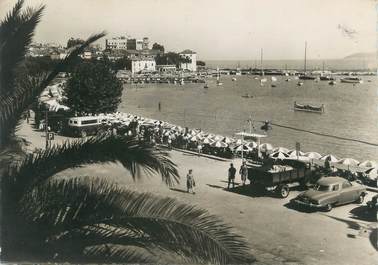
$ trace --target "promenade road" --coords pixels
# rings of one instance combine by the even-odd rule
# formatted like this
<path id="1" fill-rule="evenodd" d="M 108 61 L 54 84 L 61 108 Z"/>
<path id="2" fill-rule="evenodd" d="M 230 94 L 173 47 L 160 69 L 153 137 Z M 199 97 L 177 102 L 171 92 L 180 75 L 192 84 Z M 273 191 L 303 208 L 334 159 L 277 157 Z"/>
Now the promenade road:
<path id="1" fill-rule="evenodd" d="M 128 172 L 119 165 L 112 164 L 104 165 L 89 165 L 73 170 L 67 170 L 60 173 L 55 177 L 88 176 L 105 177 L 109 180 L 118 183 L 126 188 L 143 192 L 150 192 L 157 195 L 173 197 L 182 202 L 188 203 L 206 209 L 211 213 L 219 216 L 234 227 L 236 232 L 244 236 L 251 247 L 251 253 L 255 255 L 259 264 L 348 264 L 368 265 L 376 263 L 378 259 L 377 244 L 377 229 L 375 216 L 367 215 L 364 205 L 351 204 L 335 208 L 330 212 L 318 212 L 308 213 L 297 210 L 287 205 L 290 199 L 298 195 L 300 191 L 292 191 L 287 199 L 280 199 L 268 194 L 263 196 L 251 193 L 250 189 L 236 188 L 232 191 L 225 190 L 229 163 L 175 151 L 170 151 L 171 158 L 177 164 L 182 180 L 177 186 L 170 188 L 163 184 L 159 176 L 142 177 L 139 181 L 133 182 Z M 41 132 L 33 131 L 29 125 L 23 124 L 18 134 L 26 136 L 31 143 L 29 149 L 44 146 L 44 140 L 41 136 Z M 196 181 L 196 195 L 186 193 L 185 178 L 188 169 L 193 169 L 194 176 Z M 233 160 L 236 167 L 240 167 L 240 160 Z M 56 142 L 63 141 L 64 137 L 57 137 Z M 240 182 L 240 178 L 237 174 L 236 182 Z M 369 193 L 367 200 L 375 194 Z"/>

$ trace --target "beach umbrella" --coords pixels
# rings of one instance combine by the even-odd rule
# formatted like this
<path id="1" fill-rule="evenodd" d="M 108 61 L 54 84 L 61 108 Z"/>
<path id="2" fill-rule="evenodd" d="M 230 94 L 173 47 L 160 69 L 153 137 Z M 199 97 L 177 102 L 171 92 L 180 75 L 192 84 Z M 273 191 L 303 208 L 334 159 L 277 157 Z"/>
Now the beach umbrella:
<path id="1" fill-rule="evenodd" d="M 365 173 L 371 175 L 369 174 L 373 174 L 373 175 L 375 174 L 373 173 L 378 174 L 378 166 L 376 167 L 374 167 L 369 169 L 365 171 Z"/>
<path id="2" fill-rule="evenodd" d="M 221 148 L 225 148 L 229 146 L 225 143 L 220 141 L 218 141 L 213 143 L 210 145 L 213 147 Z"/>
<path id="3" fill-rule="evenodd" d="M 215 135 L 210 133 L 210 134 L 207 135 L 207 138 L 214 138 L 215 136 Z"/>
<path id="4" fill-rule="evenodd" d="M 196 136 L 194 136 L 190 138 L 190 141 L 195 142 L 196 142 L 200 139 Z"/>
<path id="5" fill-rule="evenodd" d="M 275 152 L 279 152 L 287 154 L 289 153 L 289 149 L 282 147 L 278 147 L 276 148 L 273 149 L 274 154 Z"/>
<path id="6" fill-rule="evenodd" d="M 319 159 L 323 156 L 316 152 L 308 152 L 304 154 L 306 155 L 305 156 L 311 159 Z"/>
<path id="7" fill-rule="evenodd" d="M 331 159 L 328 161 L 335 163 L 340 160 L 336 157 L 330 154 L 328 155 L 326 155 L 320 158 L 320 160 L 326 161 L 324 160 Z"/>
<path id="8" fill-rule="evenodd" d="M 300 156 L 304 156 L 306 154 L 304 152 L 300 151 L 297 152 L 296 150 L 292 150 L 287 153 L 291 156 L 290 157 L 298 156 L 296 155 Z"/>
<path id="9" fill-rule="evenodd" d="M 352 158 L 344 158 L 340 160 L 336 163 L 345 165 L 350 166 L 357 166 L 359 163 L 360 162 Z"/>
<path id="10" fill-rule="evenodd" d="M 258 146 L 256 142 L 252 141 L 248 143 L 247 142 L 247 146 L 253 149 L 256 148 L 258 147 L 256 146 Z"/>
<path id="11" fill-rule="evenodd" d="M 242 152 L 243 149 L 243 152 L 248 152 L 252 151 L 252 148 L 251 148 L 246 145 L 240 145 L 236 147 L 235 150 L 237 152 Z"/>
<path id="12" fill-rule="evenodd" d="M 216 135 L 213 139 L 216 141 L 221 141 L 225 138 L 224 137 L 220 135 Z"/>
<path id="13" fill-rule="evenodd" d="M 266 152 L 270 151 L 274 149 L 272 145 L 268 143 L 264 143 L 262 144 L 258 147 L 260 151 L 265 152 Z"/>
<path id="14" fill-rule="evenodd" d="M 227 137 L 226 136 L 223 140 L 223 142 L 225 142 L 227 144 L 233 143 L 235 140 L 231 138 Z"/>
<path id="15" fill-rule="evenodd" d="M 242 139 L 238 139 L 235 143 L 236 145 L 240 145 L 248 143 L 245 141 L 240 140 Z"/>
<path id="16" fill-rule="evenodd" d="M 215 141 L 209 138 L 205 138 L 203 141 L 204 144 L 210 144 L 214 142 Z"/>
<path id="17" fill-rule="evenodd" d="M 378 166 L 377 162 L 368 160 L 363 162 L 362 162 L 357 165 L 361 167 L 373 168 Z"/>
<path id="18" fill-rule="evenodd" d="M 277 159 L 284 159 L 289 157 L 289 155 L 285 153 L 281 152 L 275 152 L 270 155 L 269 156 L 269 157 Z"/>

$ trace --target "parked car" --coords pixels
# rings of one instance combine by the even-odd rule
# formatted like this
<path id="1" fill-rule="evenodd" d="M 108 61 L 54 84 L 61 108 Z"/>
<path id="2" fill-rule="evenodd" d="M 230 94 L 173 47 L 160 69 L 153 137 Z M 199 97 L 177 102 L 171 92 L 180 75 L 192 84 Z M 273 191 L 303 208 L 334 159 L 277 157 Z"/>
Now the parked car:
<path id="1" fill-rule="evenodd" d="M 316 185 L 311 189 L 302 193 L 290 202 L 296 203 L 295 204 L 316 209 L 323 209 L 329 212 L 335 206 L 341 205 L 354 202 L 358 203 L 362 203 L 366 194 L 366 190 L 364 186 L 353 182 L 353 183 L 343 178 L 339 177 L 323 177 L 317 181 Z"/>
<path id="2" fill-rule="evenodd" d="M 371 200 L 367 202 L 367 205 L 370 210 L 375 211 L 376 211 L 378 207 L 377 208 L 378 204 L 378 195 L 374 195 L 376 196 L 373 196 Z"/>

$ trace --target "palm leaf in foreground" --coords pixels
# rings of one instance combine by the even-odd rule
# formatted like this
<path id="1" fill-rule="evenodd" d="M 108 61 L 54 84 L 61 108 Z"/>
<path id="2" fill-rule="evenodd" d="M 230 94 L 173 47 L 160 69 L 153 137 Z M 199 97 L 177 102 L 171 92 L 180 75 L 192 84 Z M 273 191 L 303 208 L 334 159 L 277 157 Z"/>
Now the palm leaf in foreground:
<path id="1" fill-rule="evenodd" d="M 71 251 L 79 251 L 83 252 L 85 248 L 96 245 L 114 244 L 120 246 L 135 246 L 154 251 L 163 251 L 167 253 L 174 253 L 197 263 L 209 262 L 218 264 L 241 263 L 252 262 L 253 260 L 248 252 L 248 246 L 241 237 L 232 232 L 231 228 L 205 210 L 177 202 L 176 200 L 169 198 L 160 198 L 147 193 L 139 193 L 128 191 L 102 181 L 94 181 L 86 182 L 76 179 L 64 181 L 54 181 L 39 187 L 27 195 L 21 202 L 20 212 L 25 219 L 36 224 L 41 224 L 45 235 L 40 238 L 46 241 L 44 237 L 53 234 L 47 241 L 53 249 L 63 252 L 68 241 Z M 70 253 L 67 257 L 77 256 L 83 253 Z M 76 244 L 73 248 L 71 243 Z"/>
<path id="2" fill-rule="evenodd" d="M 82 140 L 67 141 L 61 145 L 55 145 L 47 150 L 42 150 L 35 154 L 31 154 L 27 155 L 23 162 L 11 167 L 4 173 L 10 184 L 16 186 L 20 193 L 26 189 L 30 189 L 51 177 L 55 174 L 69 168 L 73 168 L 86 164 L 100 163 L 119 162 L 132 173 L 133 178 L 140 177 L 141 169 L 149 173 L 157 172 L 162 176 L 162 180 L 168 185 L 172 185 L 179 182 L 179 176 L 175 165 L 168 157 L 168 153 L 154 148 L 148 145 L 126 136 L 114 136 L 110 134 L 103 134 L 98 136 Z"/>

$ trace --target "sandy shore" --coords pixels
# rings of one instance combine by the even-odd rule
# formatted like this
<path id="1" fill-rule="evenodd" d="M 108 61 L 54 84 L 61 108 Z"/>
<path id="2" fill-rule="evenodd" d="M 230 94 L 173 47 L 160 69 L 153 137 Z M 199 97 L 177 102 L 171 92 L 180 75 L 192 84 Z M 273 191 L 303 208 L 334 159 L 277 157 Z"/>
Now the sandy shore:
<path id="1" fill-rule="evenodd" d="M 142 177 L 137 183 L 132 181 L 129 173 L 119 165 L 112 164 L 102 165 L 91 165 L 73 170 L 67 170 L 60 173 L 55 177 L 70 176 L 92 176 L 105 177 L 127 188 L 143 192 L 151 192 L 158 195 L 172 197 L 182 202 L 196 205 L 207 210 L 212 214 L 218 215 L 226 222 L 232 225 L 238 233 L 246 238 L 251 248 L 251 252 L 261 264 L 374 264 L 378 257 L 377 252 L 369 238 L 377 227 L 374 221 L 363 218 L 364 207 L 354 204 L 335 208 L 331 213 L 305 213 L 292 209 L 286 204 L 300 192 L 294 190 L 287 199 L 279 199 L 269 195 L 263 196 L 258 196 L 245 189 L 236 188 L 231 192 L 225 190 L 227 176 L 226 174 L 230 161 L 219 161 L 190 154 L 174 151 L 170 151 L 171 157 L 178 166 L 179 172 L 183 180 L 188 169 L 193 169 L 197 185 L 195 195 L 186 193 L 185 181 L 170 189 L 162 183 L 159 176 Z M 25 136 L 31 143 L 29 150 L 44 147 L 44 139 L 39 131 L 34 131 L 30 126 L 24 123 L 18 134 Z M 54 142 L 58 143 L 66 139 L 58 136 Z M 240 160 L 233 160 L 236 167 L 240 167 Z M 373 195 L 369 194 L 367 200 Z M 236 181 L 241 181 L 238 176 Z"/>

